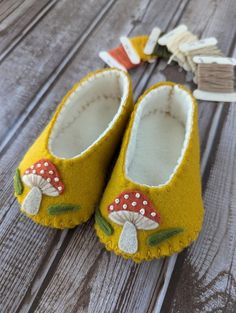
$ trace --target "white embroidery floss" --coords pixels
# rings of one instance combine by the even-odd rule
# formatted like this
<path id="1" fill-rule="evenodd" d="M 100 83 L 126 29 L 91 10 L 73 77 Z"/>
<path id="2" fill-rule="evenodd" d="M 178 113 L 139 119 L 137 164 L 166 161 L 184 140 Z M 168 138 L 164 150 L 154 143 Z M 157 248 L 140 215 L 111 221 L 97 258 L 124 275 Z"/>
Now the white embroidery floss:
<path id="1" fill-rule="evenodd" d="M 196 56 L 202 56 L 200 55 L 209 56 L 223 56 L 223 54 L 219 48 L 217 46 L 217 39 L 213 37 L 210 37 L 193 42 L 189 43 L 185 43 L 181 44 L 179 48 L 180 48 L 181 51 L 185 56 L 187 60 L 188 65 L 192 72 L 196 74 L 197 69 L 197 65 L 194 63 L 193 58 Z"/>
<path id="2" fill-rule="evenodd" d="M 227 102 L 232 102 L 236 101 L 236 93 L 234 89 L 235 82 L 235 78 L 234 67 L 236 64 L 236 59 L 222 57 L 202 56 L 196 56 L 192 59 L 197 65 L 197 73 L 198 89 L 194 91 L 193 95 L 200 100 L 212 101 Z"/>
<path id="3" fill-rule="evenodd" d="M 166 45 L 168 49 L 172 54 L 168 62 L 168 64 L 173 60 L 177 61 L 179 65 L 188 71 L 190 70 L 189 66 L 187 62 L 187 59 L 183 52 L 180 49 L 180 45 L 184 44 L 185 43 L 189 43 L 194 42 L 198 40 L 198 37 L 191 33 L 188 29 L 186 25 L 180 25 L 174 29 L 170 32 L 160 38 L 159 37 L 158 43 L 161 45 Z"/>

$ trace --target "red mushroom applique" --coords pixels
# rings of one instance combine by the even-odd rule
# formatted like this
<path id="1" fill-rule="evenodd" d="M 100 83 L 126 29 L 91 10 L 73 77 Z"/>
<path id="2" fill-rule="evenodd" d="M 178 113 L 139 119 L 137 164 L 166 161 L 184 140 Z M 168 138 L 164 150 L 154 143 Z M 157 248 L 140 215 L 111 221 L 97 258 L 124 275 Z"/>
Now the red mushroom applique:
<path id="1" fill-rule="evenodd" d="M 114 222 L 118 224 L 123 226 L 118 245 L 119 249 L 126 253 L 133 254 L 137 252 L 138 248 L 137 229 L 144 230 L 148 230 L 155 229 L 159 226 L 160 220 L 160 216 L 151 202 L 145 195 L 138 191 L 124 191 L 115 199 L 113 203 L 108 206 L 109 218 Z"/>
<path id="2" fill-rule="evenodd" d="M 64 185 L 61 180 L 58 172 L 54 164 L 50 161 L 46 159 L 42 159 L 37 162 L 27 169 L 24 174 L 22 178 L 23 182 L 31 189 L 25 198 L 22 205 L 22 209 L 28 213 L 28 214 L 35 215 L 38 213 L 40 207 L 42 196 L 42 194 L 55 197 L 62 193 L 64 189 Z"/>

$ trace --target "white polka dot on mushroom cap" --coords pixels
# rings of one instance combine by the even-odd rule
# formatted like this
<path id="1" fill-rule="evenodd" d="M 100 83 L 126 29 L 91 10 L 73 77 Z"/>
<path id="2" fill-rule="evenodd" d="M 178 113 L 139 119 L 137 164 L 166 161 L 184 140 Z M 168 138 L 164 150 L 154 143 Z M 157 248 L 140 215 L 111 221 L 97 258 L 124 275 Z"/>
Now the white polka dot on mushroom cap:
<path id="1" fill-rule="evenodd" d="M 42 166 L 41 165 L 39 162 L 37 165 L 38 168 Z"/>
<path id="2" fill-rule="evenodd" d="M 50 169 L 49 174 L 52 175 L 53 173 L 52 169 L 51 171 Z"/>
<path id="3" fill-rule="evenodd" d="M 128 193 L 127 195 L 126 193 L 124 196 L 125 199 L 128 199 L 129 197 Z"/>
<path id="4" fill-rule="evenodd" d="M 61 185 L 60 187 L 59 185 L 58 190 L 61 191 L 62 189 Z"/>
<path id="5" fill-rule="evenodd" d="M 109 210 L 111 210 L 115 209 L 114 208 L 113 204 L 112 206 L 111 204 L 109 208 L 111 209 Z"/>
<path id="6" fill-rule="evenodd" d="M 45 161 L 44 166 L 48 166 L 48 162 L 46 162 Z"/>
<path id="7" fill-rule="evenodd" d="M 147 205 L 148 203 L 145 199 L 143 202 L 143 205 Z"/>
<path id="8" fill-rule="evenodd" d="M 47 181 L 50 182 L 51 182 L 51 178 L 47 178 Z"/>
<path id="9" fill-rule="evenodd" d="M 156 214 L 157 213 L 153 212 L 152 211 L 151 216 L 155 217 L 153 216 L 156 216 Z"/>
<path id="10" fill-rule="evenodd" d="M 44 174 L 44 170 L 40 170 L 40 174 Z"/>
<path id="11" fill-rule="evenodd" d="M 30 168 L 33 169 L 34 167 L 34 165 L 31 165 Z"/>
<path id="12" fill-rule="evenodd" d="M 55 182 L 58 182 L 59 180 L 58 176 L 57 178 L 56 176 L 54 179 Z"/>
<path id="13" fill-rule="evenodd" d="M 135 196 L 136 198 L 140 198 L 140 193 L 136 193 Z"/>
<path id="14" fill-rule="evenodd" d="M 116 200 L 115 198 L 115 203 L 118 204 L 119 204 L 120 200 L 117 198 Z"/>
<path id="15" fill-rule="evenodd" d="M 126 209 L 127 209 L 128 205 L 127 207 L 127 204 L 123 204 L 123 208 Z"/>
<path id="16" fill-rule="evenodd" d="M 142 208 L 141 207 L 140 212 L 143 216 L 145 214 L 145 210 L 146 209 Z"/>
<path id="17" fill-rule="evenodd" d="M 33 170 L 32 173 L 35 174 L 36 172 L 36 170 Z"/>
<path id="18" fill-rule="evenodd" d="M 137 204 L 137 202 L 132 202 L 132 206 L 136 206 Z"/>

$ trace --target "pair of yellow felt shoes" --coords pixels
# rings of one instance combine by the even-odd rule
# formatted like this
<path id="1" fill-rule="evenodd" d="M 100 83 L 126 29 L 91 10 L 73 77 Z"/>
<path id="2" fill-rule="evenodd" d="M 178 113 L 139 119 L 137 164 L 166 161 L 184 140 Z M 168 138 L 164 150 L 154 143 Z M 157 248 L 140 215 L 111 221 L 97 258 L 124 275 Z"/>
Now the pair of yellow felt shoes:
<path id="1" fill-rule="evenodd" d="M 78 83 L 68 92 L 57 109 L 51 121 L 26 154 L 16 171 L 14 179 L 15 192 L 23 212 L 34 221 L 43 225 L 56 228 L 71 228 L 86 221 L 95 213 L 95 228 L 98 236 L 107 249 L 138 262 L 170 255 L 181 250 L 196 239 L 201 228 L 203 217 L 199 163 L 199 148 L 197 110 L 196 102 L 190 93 L 182 86 L 169 82 L 158 83 L 144 93 L 134 107 L 133 102 L 131 81 L 127 73 L 116 69 L 104 69 L 90 74 Z M 107 178 L 110 172 L 111 162 L 122 140 L 121 146 L 117 160 L 108 183 Z"/>

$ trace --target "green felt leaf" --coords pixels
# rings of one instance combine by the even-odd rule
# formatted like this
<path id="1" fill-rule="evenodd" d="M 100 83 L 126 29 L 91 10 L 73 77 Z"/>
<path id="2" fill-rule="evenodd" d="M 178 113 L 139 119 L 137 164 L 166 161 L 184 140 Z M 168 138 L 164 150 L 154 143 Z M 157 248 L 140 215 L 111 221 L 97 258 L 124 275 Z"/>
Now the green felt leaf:
<path id="1" fill-rule="evenodd" d="M 73 212 L 78 210 L 81 208 L 77 205 L 73 204 L 57 204 L 50 206 L 48 209 L 48 214 L 51 215 L 58 215 L 69 212 Z"/>
<path id="2" fill-rule="evenodd" d="M 22 183 L 19 169 L 17 168 L 15 173 L 14 180 L 14 188 L 15 192 L 17 195 L 21 195 L 23 192 L 24 188 L 23 183 Z"/>
<path id="3" fill-rule="evenodd" d="M 105 234 L 109 236 L 113 234 L 114 230 L 112 226 L 109 223 L 102 215 L 99 209 L 97 209 L 95 213 L 95 220 L 96 222 L 100 227 Z"/>
<path id="4" fill-rule="evenodd" d="M 148 245 L 153 246 L 157 245 L 162 242 L 178 234 L 179 233 L 183 232 L 183 229 L 181 228 L 170 228 L 168 229 L 162 230 L 155 233 L 149 236 L 147 240 L 148 244 Z"/>

